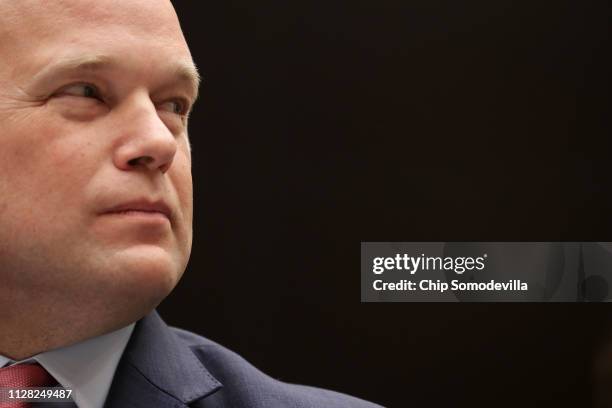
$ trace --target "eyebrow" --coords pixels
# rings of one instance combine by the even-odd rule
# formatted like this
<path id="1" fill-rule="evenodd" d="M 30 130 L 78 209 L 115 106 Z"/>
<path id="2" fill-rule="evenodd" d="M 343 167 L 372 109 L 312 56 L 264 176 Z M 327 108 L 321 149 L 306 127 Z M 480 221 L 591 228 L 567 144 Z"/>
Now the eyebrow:
<path id="1" fill-rule="evenodd" d="M 33 76 L 34 83 L 36 83 L 50 77 L 55 76 L 64 72 L 81 71 L 97 71 L 120 66 L 120 64 L 116 59 L 106 55 L 88 55 L 62 59 L 52 63 L 44 68 Z M 197 68 L 193 62 L 186 63 L 184 62 L 179 62 L 174 67 L 170 67 L 170 71 L 178 82 L 183 82 L 189 84 L 194 100 L 197 99 L 201 78 Z"/>
<path id="2" fill-rule="evenodd" d="M 183 64 L 179 65 L 176 69 L 176 77 L 182 81 L 190 84 L 194 98 L 194 102 L 198 97 L 199 89 L 201 82 L 201 77 L 198 70 L 196 65 L 193 63 L 188 64 Z"/>

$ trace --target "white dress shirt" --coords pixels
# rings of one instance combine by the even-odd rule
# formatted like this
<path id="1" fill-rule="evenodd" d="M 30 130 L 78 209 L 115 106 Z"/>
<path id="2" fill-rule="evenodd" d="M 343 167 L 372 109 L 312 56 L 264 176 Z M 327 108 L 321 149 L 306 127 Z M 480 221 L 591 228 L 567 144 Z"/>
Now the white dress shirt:
<path id="1" fill-rule="evenodd" d="M 41 353 L 22 361 L 14 362 L 10 359 L 0 355 L 0 367 L 36 361 L 43 367 L 65 388 L 73 391 L 72 397 L 78 408 L 102 408 L 107 396 L 120 359 L 134 328 L 135 322 L 124 328 L 68 346 Z"/>

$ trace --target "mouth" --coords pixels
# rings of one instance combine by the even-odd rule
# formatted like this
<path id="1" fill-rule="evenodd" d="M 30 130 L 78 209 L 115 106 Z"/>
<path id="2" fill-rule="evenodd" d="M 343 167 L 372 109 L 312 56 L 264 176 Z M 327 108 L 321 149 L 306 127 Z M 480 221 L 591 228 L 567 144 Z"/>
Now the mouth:
<path id="1" fill-rule="evenodd" d="M 172 217 L 172 212 L 169 206 L 164 201 L 156 201 L 139 200 L 120 204 L 102 212 L 103 215 L 114 215 L 128 217 L 138 217 L 144 219 L 148 219 L 163 218 L 170 221 Z"/>

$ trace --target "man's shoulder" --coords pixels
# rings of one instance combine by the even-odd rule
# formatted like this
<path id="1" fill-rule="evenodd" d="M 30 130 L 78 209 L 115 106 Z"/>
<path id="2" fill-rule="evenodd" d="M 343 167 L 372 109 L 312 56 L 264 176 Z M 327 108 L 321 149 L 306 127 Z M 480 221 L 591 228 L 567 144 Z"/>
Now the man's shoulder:
<path id="1" fill-rule="evenodd" d="M 206 368 L 223 386 L 219 391 L 207 398 L 205 406 L 231 406 L 256 408 L 261 407 L 269 408 L 278 407 L 311 408 L 319 407 L 332 408 L 348 407 L 355 408 L 373 408 L 381 406 L 345 394 L 313 387 L 282 382 L 271 377 L 259 370 L 238 354 L 215 342 L 197 334 L 179 328 L 171 327 L 172 332 L 188 347 Z"/>
<path id="2" fill-rule="evenodd" d="M 117 368 L 104 408 L 154 408 L 228 408 L 375 408 L 380 406 L 340 393 L 317 388 L 281 382 L 263 373 L 237 354 L 206 338 L 184 330 L 169 327 L 154 310 L 138 321 Z"/>

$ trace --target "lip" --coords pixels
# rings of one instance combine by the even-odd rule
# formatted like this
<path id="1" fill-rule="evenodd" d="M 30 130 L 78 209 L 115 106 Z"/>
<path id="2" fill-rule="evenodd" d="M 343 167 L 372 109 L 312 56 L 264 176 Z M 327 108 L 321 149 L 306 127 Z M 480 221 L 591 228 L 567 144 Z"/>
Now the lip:
<path id="1" fill-rule="evenodd" d="M 162 200 L 154 201 L 144 200 L 137 200 L 124 203 L 117 205 L 102 212 L 102 214 L 117 214 L 133 212 L 142 213 L 163 214 L 169 221 L 171 218 L 172 212 L 169 206 Z"/>

